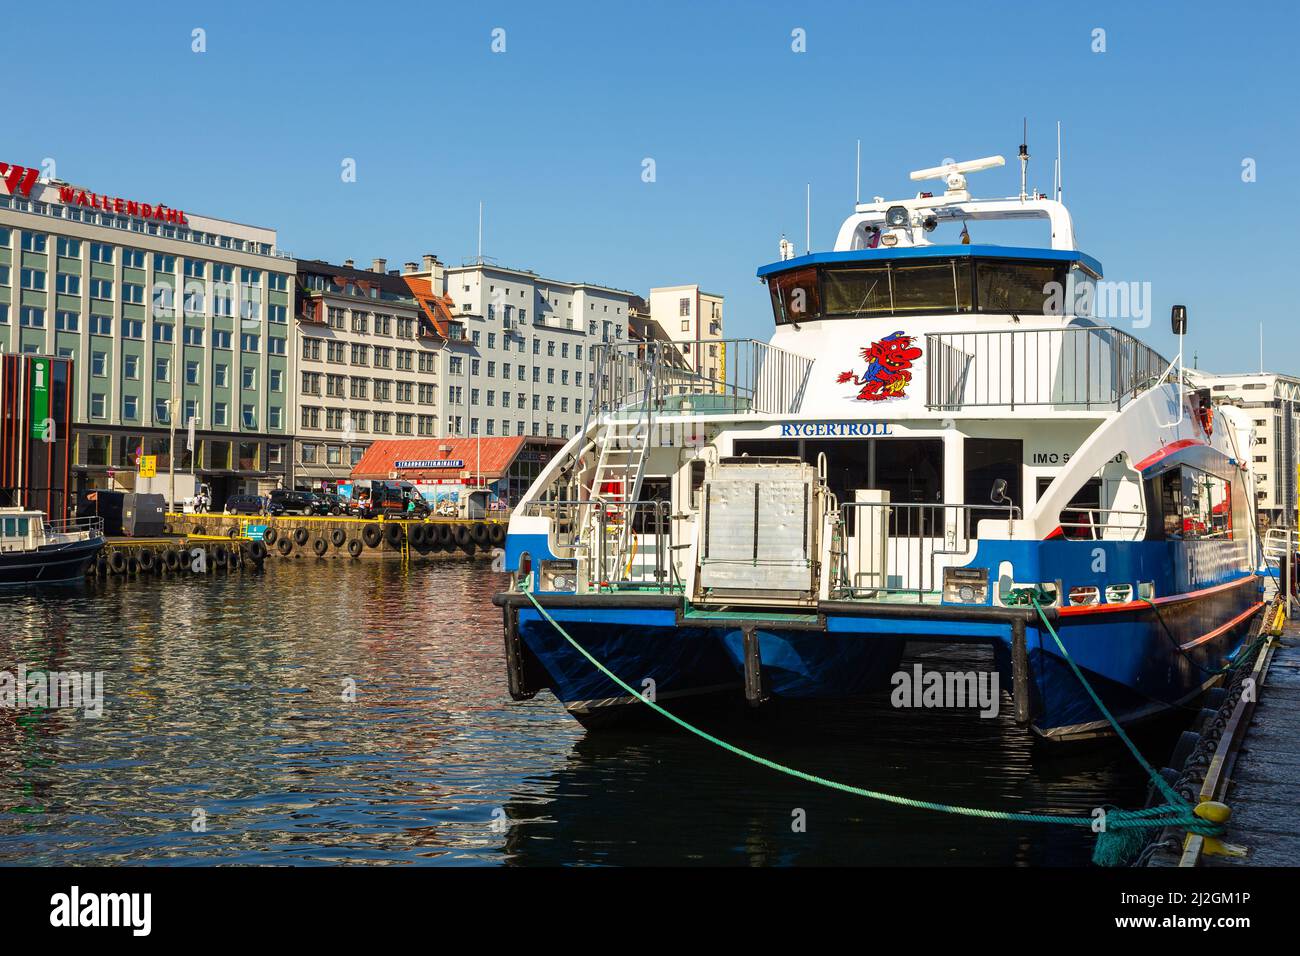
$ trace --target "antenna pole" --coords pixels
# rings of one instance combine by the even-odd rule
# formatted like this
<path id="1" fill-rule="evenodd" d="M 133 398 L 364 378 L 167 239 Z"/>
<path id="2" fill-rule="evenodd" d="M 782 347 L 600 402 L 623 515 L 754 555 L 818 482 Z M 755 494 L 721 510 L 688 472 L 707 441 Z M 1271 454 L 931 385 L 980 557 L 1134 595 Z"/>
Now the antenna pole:
<path id="1" fill-rule="evenodd" d="M 1063 201 L 1063 172 L 1061 138 L 1061 123 L 1058 119 L 1057 124 L 1057 167 L 1055 197 L 1058 202 Z"/>
<path id="2" fill-rule="evenodd" d="M 855 204 L 860 203 L 860 180 L 861 158 L 861 140 L 857 139 L 857 146 L 855 180 Z"/>
<path id="3" fill-rule="evenodd" d="M 1024 125 L 1022 133 L 1022 142 L 1019 148 L 1019 156 L 1021 167 L 1021 185 L 1019 198 L 1023 202 L 1028 198 L 1027 191 L 1027 166 L 1029 158 L 1029 154 L 1027 144 L 1027 117 L 1024 121 Z"/>
<path id="4" fill-rule="evenodd" d="M 806 186 L 806 253 L 810 253 L 811 249 L 811 187 L 809 182 Z"/>

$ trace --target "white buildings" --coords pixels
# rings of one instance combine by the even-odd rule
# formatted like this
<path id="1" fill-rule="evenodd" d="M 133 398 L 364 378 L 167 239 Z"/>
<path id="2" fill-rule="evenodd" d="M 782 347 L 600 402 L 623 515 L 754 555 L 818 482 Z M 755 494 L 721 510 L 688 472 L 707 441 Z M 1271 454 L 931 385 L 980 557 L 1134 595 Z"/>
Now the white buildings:
<path id="1" fill-rule="evenodd" d="M 596 284 L 549 279 L 532 272 L 479 262 L 445 269 L 445 291 L 454 317 L 449 335 L 461 348 L 448 351 L 443 385 L 446 395 L 445 409 L 446 435 L 518 435 L 567 438 L 581 425 L 590 388 L 591 347 L 597 343 L 626 341 L 632 293 Z"/>
<path id="2" fill-rule="evenodd" d="M 1192 373 L 1200 385 L 1211 388 L 1215 401 L 1229 399 L 1250 413 L 1256 427 L 1256 443 L 1251 453 L 1258 478 L 1257 496 L 1260 515 L 1272 526 L 1296 527 L 1298 449 L 1300 445 L 1300 379 L 1273 373 L 1258 373 L 1215 375 L 1199 371 Z"/>

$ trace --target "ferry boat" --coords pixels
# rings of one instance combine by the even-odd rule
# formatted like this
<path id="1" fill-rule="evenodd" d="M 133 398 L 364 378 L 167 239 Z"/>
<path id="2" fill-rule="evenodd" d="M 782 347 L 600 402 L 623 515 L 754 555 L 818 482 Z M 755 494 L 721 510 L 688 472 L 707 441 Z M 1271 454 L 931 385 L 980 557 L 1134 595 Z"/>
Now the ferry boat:
<path id="1" fill-rule="evenodd" d="M 0 507 L 0 586 L 64 583 L 83 580 L 88 566 L 97 556 L 104 544 L 103 519 L 99 517 L 87 517 L 50 521 L 43 512 L 16 507 Z"/>
<path id="2" fill-rule="evenodd" d="M 780 260 L 757 269 L 770 294 L 775 328 L 770 341 L 612 342 L 596 347 L 586 423 L 542 473 L 511 517 L 504 558 L 514 583 L 495 600 L 503 608 L 510 694 L 524 700 L 547 688 L 587 727 L 631 717 L 644 704 L 598 671 L 533 605 L 538 602 L 579 645 L 632 687 L 668 708 L 706 695 L 741 694 L 755 705 L 774 697 L 829 698 L 886 690 L 909 640 L 988 644 L 1018 722 L 1053 742 L 1112 732 L 1043 623 L 1050 621 L 1069 655 L 1122 726 L 1177 708 L 1217 681 L 1262 605 L 1249 416 L 1189 384 L 1180 362 L 1188 311 L 1171 310 L 1181 354 L 1172 362 L 1105 318 L 1127 287 L 1105 282 L 1101 263 L 1076 247 L 1072 217 L 1061 199 L 1024 191 L 1023 148 L 1020 196 L 972 199 L 966 176 L 1005 164 L 1001 156 L 912 172 L 912 180 L 940 180 L 943 193 L 857 203 L 839 229 L 833 250 L 796 256 L 783 239 Z M 1039 226 L 1049 235 L 1040 246 L 976 243 L 970 231 Z"/>

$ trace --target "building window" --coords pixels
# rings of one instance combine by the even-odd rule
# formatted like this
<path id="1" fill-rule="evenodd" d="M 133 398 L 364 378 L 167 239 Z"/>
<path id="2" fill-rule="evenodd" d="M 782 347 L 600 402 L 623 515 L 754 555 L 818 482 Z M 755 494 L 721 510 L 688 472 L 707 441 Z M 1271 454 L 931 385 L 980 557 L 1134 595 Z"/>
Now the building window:
<path id="1" fill-rule="evenodd" d="M 155 381 L 160 382 L 166 382 L 170 381 L 170 359 L 165 357 L 159 357 L 155 359 Z"/>
<path id="2" fill-rule="evenodd" d="M 214 402 L 213 423 L 217 426 L 226 426 L 228 423 L 228 404 L 225 402 Z"/>
<path id="3" fill-rule="evenodd" d="M 133 421 L 138 419 L 138 396 L 130 395 L 123 395 L 123 419 Z"/>
<path id="4" fill-rule="evenodd" d="M 90 399 L 90 414 L 92 418 L 105 418 L 106 397 L 104 393 L 92 393 Z"/>

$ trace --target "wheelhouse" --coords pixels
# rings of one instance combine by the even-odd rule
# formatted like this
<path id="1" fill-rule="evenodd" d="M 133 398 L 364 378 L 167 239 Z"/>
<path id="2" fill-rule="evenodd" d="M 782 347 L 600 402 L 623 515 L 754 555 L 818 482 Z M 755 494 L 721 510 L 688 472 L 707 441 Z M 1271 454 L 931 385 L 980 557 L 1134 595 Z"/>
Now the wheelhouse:
<path id="1" fill-rule="evenodd" d="M 896 316 L 976 313 L 1057 316 L 1076 313 L 1075 304 L 1092 300 L 1082 288 L 1102 277 L 1100 263 L 1080 252 L 989 246 L 962 245 L 859 250 L 813 254 L 768 265 L 758 270 L 759 278 L 767 283 L 777 326 L 826 319 L 846 319 Z"/>

